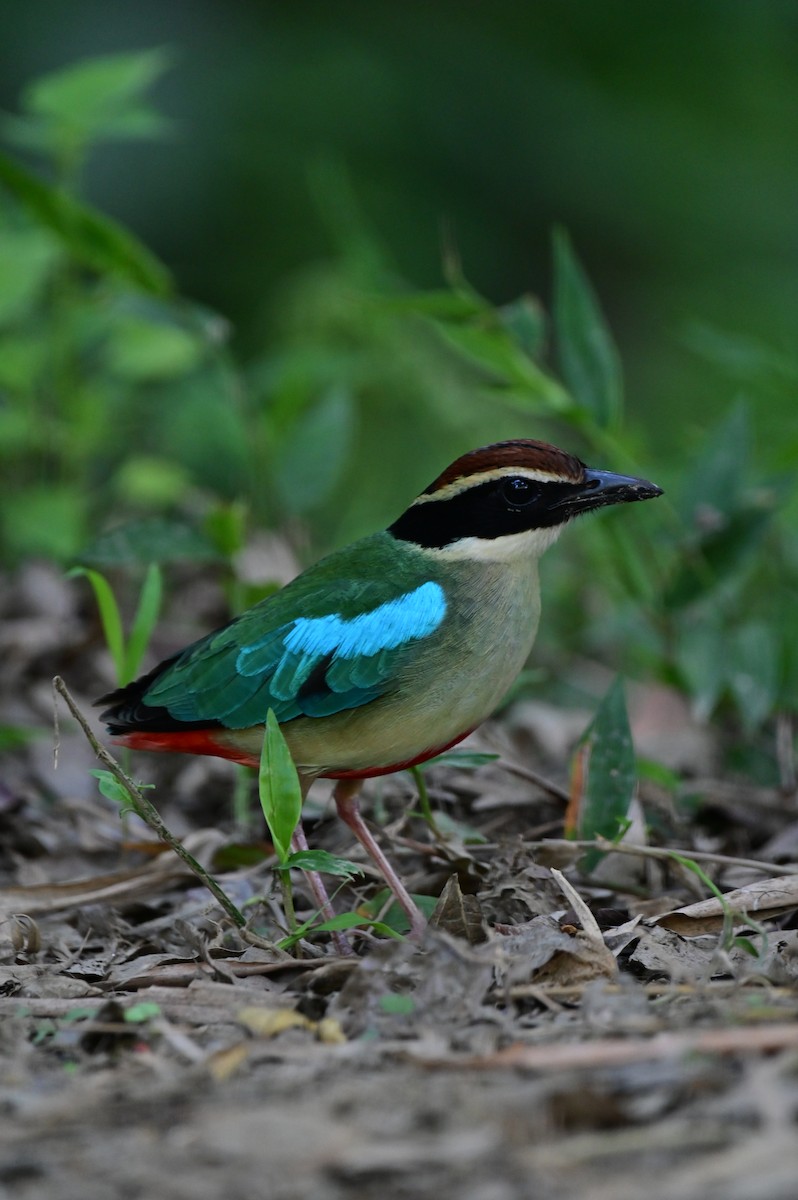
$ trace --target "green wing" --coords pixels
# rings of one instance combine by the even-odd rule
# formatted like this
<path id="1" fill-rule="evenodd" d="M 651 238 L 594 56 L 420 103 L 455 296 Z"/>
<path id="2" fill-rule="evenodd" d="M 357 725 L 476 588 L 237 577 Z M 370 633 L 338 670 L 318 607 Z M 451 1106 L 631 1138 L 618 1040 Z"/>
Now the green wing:
<path id="1" fill-rule="evenodd" d="M 269 707 L 282 723 L 299 716 L 321 717 L 365 704 L 390 690 L 409 648 L 431 635 L 443 622 L 447 605 L 441 584 L 416 573 L 412 581 L 388 576 L 377 563 L 376 579 L 357 578 L 366 565 L 373 570 L 375 554 L 367 554 L 365 564 L 354 551 L 365 543 L 356 546 L 331 556 L 224 628 L 193 644 L 163 667 L 140 697 L 144 705 L 163 708 L 178 722 L 215 722 L 229 728 L 243 728 L 264 722 Z"/>

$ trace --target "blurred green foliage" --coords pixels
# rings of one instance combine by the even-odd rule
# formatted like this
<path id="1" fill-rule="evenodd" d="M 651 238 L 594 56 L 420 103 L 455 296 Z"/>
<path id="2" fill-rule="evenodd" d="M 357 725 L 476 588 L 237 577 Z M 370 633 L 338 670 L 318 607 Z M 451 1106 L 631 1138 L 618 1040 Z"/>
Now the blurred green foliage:
<path id="1" fill-rule="evenodd" d="M 36 155 L 35 169 L 8 153 L 0 158 L 0 452 L 3 550 L 10 562 L 32 554 L 103 567 L 189 559 L 229 561 L 254 524 L 289 528 L 308 555 L 383 525 L 457 452 L 510 433 L 559 439 L 599 465 L 642 474 L 641 458 L 667 490 L 669 502 L 588 523 L 547 569 L 546 633 L 551 653 L 588 652 L 679 685 L 704 717 L 726 704 L 750 731 L 798 701 L 798 639 L 792 617 L 798 573 L 793 429 L 768 454 L 766 472 L 753 452 L 753 416 L 765 403 L 790 404 L 798 367 L 791 357 L 757 337 L 739 338 L 698 323 L 688 333 L 694 349 L 732 376 L 729 400 L 743 378 L 746 391 L 687 462 L 641 454 L 642 430 L 624 417 L 620 359 L 595 293 L 564 231 L 555 233 L 553 316 L 530 294 L 496 306 L 469 284 L 454 247 L 446 247 L 442 285 L 421 289 L 409 286 L 363 215 L 348 173 L 333 156 L 318 157 L 307 184 L 328 239 L 326 255 L 283 281 L 276 294 L 272 344 L 246 361 L 231 348 L 226 320 L 177 294 L 167 269 L 131 232 L 87 203 L 83 185 L 93 149 L 104 140 L 160 137 L 167 127 L 150 100 L 150 90 L 170 60 L 159 50 L 78 62 L 25 88 L 19 115 L 5 121 L 6 140 Z M 124 638 L 113 635 L 124 674 Z"/>

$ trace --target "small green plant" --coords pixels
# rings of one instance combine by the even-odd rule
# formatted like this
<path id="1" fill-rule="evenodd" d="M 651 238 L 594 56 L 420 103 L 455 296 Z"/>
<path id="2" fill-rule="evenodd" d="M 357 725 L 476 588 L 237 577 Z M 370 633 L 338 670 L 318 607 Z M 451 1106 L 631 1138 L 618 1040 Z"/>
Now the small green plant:
<path id="1" fill-rule="evenodd" d="M 262 810 L 273 842 L 278 862 L 278 872 L 289 935 L 281 944 L 285 949 L 294 944 L 308 932 L 336 932 L 360 926 L 368 926 L 388 933 L 387 928 L 354 913 L 347 913 L 319 922 L 314 918 L 300 926 L 296 922 L 290 873 L 293 868 L 324 873 L 350 880 L 360 873 L 359 865 L 322 850 L 292 849 L 302 807 L 302 791 L 294 762 L 273 711 L 268 709 L 259 774 L 259 793 Z"/>
<path id="2" fill-rule="evenodd" d="M 137 809 L 133 801 L 129 790 L 111 771 L 101 768 L 91 769 L 89 773 L 98 780 L 98 787 L 101 794 L 118 806 L 120 814 L 137 813 Z M 146 789 L 153 790 L 156 785 L 137 782 L 136 786 L 139 790 Z"/>
<path id="3" fill-rule="evenodd" d="M 97 603 L 107 647 L 114 663 L 117 685 L 121 687 L 132 681 L 138 673 L 160 613 L 163 591 L 162 576 L 159 566 L 154 562 L 148 566 L 141 588 L 129 634 L 125 637 L 122 619 L 117 601 L 109 582 L 99 571 L 84 567 L 73 568 L 70 575 L 87 577 L 92 587 Z"/>
<path id="4" fill-rule="evenodd" d="M 755 921 L 750 915 L 746 915 L 746 924 L 763 937 L 763 946 L 758 950 L 750 939 L 734 933 L 734 926 L 737 915 L 728 902 L 726 897 L 696 861 L 689 856 L 670 849 L 667 856 L 695 875 L 720 904 L 723 914 L 722 926 L 718 944 L 722 950 L 728 951 L 738 947 L 755 959 L 764 956 L 767 950 L 768 938 L 767 931 L 763 925 Z"/>
<path id="5" fill-rule="evenodd" d="M 397 937 L 409 927 L 405 914 L 398 907 L 380 920 L 378 916 L 390 893 L 380 894 L 379 900 L 363 906 L 363 912 L 345 912 L 319 922 L 317 915 L 300 925 L 296 924 L 290 875 L 292 869 L 321 872 L 349 881 L 361 873 L 358 864 L 321 850 L 293 850 L 294 836 L 301 817 L 302 795 L 298 775 L 283 735 L 273 712 L 268 711 L 259 775 L 259 791 L 262 810 L 271 835 L 278 861 L 278 872 L 289 933 L 279 944 L 284 949 L 288 949 L 309 934 L 325 932 L 342 933 L 355 928 L 367 928 L 382 936 Z M 435 899 L 415 896 L 416 901 L 434 907 Z"/>
<path id="6" fill-rule="evenodd" d="M 499 759 L 499 754 L 454 749 L 408 769 L 417 788 L 420 815 L 438 841 L 444 841 L 448 835 L 460 838 L 465 843 L 477 843 L 485 840 L 479 832 L 464 822 L 456 820 L 445 813 L 433 813 L 426 781 L 426 773 L 429 769 L 443 765 L 453 766 L 463 770 L 472 770 Z"/>

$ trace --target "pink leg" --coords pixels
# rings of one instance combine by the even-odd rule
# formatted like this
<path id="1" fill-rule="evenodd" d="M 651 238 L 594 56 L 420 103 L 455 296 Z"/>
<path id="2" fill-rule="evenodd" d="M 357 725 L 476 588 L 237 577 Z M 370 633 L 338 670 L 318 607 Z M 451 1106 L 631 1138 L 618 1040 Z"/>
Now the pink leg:
<path id="1" fill-rule="evenodd" d="M 317 905 L 325 920 L 330 920 L 336 915 L 333 909 L 325 886 L 321 876 L 318 872 L 311 870 L 303 870 Z M 352 946 L 341 931 L 331 931 L 331 937 L 337 952 L 342 955 L 352 955 Z M 291 845 L 294 852 L 309 850 L 308 843 L 302 825 L 298 824 L 294 832 Z"/>
<path id="2" fill-rule="evenodd" d="M 331 920 L 335 915 L 326 888 L 320 874 L 313 870 L 304 869 L 303 873 L 307 880 L 317 905 L 325 920 Z M 291 844 L 293 852 L 309 851 L 309 846 L 303 829 L 300 823 L 296 828 L 293 835 Z"/>
<path id="3" fill-rule="evenodd" d="M 336 914 L 333 908 L 323 880 L 319 872 L 312 870 L 304 870 L 303 873 L 307 880 L 316 903 L 325 921 L 334 918 Z M 342 955 L 352 955 L 352 945 L 341 931 L 331 931 L 331 937 L 337 952 Z M 297 825 L 292 838 L 292 850 L 296 852 L 310 850 L 301 822 Z M 313 777 L 300 775 L 300 783 L 303 803 L 311 786 L 314 781 Z"/>
<path id="4" fill-rule="evenodd" d="M 413 940 L 420 940 L 426 928 L 426 920 L 413 901 L 409 893 L 373 836 L 361 815 L 357 795 L 360 789 L 360 782 L 353 780 L 339 780 L 335 786 L 334 797 L 339 817 L 345 822 L 380 871 L 395 898 L 410 920 L 411 928 L 410 935 Z"/>

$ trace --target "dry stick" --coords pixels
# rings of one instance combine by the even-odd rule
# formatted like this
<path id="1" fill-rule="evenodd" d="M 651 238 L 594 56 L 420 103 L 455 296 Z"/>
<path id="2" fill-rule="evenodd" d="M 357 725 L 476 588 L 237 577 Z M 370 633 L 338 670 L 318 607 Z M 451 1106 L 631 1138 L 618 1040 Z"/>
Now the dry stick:
<path id="1" fill-rule="evenodd" d="M 208 889 L 237 927 L 245 933 L 246 919 L 211 876 L 168 829 L 156 809 L 111 755 L 97 740 L 61 677 L 57 675 L 53 680 L 53 688 L 64 700 L 71 713 L 78 723 L 97 757 L 109 771 L 127 794 L 135 811 L 164 843 L 168 845 Z"/>
<path id="2" fill-rule="evenodd" d="M 741 992 L 757 992 L 774 1001 L 782 999 L 795 1001 L 795 990 L 788 986 L 770 986 L 758 977 L 752 980 L 716 980 L 702 984 L 675 984 L 668 982 L 638 984 L 639 989 L 644 995 L 656 998 L 668 998 L 684 996 L 701 997 L 724 996 Z M 541 994 L 555 1000 L 581 1000 L 585 992 L 596 980 L 591 980 L 583 984 L 568 985 L 526 984 L 513 985 L 508 989 L 493 988 L 488 997 L 501 999 L 508 995 L 512 999 L 537 999 Z M 624 985 L 606 982 L 603 991 L 609 995 L 625 994 Z"/>
<path id="3" fill-rule="evenodd" d="M 554 848 L 597 849 L 607 853 L 618 853 L 679 862 L 679 857 L 714 863 L 723 866 L 755 869 L 778 877 L 787 875 L 798 874 L 798 865 L 778 864 L 757 860 L 727 856 L 720 854 L 677 848 L 661 848 L 623 842 L 617 843 L 602 837 L 586 840 L 552 839 L 527 843 L 528 847 L 541 849 Z"/>
<path id="4" fill-rule="evenodd" d="M 429 1070 L 494 1070 L 505 1068 L 516 1070 L 555 1071 L 618 1067 L 631 1063 L 670 1060 L 699 1055 L 725 1056 L 798 1050 L 798 1027 L 794 1021 L 758 1027 L 705 1028 L 692 1031 L 672 1031 L 639 1038 L 610 1037 L 590 1042 L 560 1042 L 551 1044 L 511 1043 L 494 1052 L 460 1058 L 455 1053 L 431 1059 L 409 1048 L 402 1057 Z"/>
<path id="5" fill-rule="evenodd" d="M 570 801 L 569 793 L 559 785 L 525 766 L 506 759 L 501 759 L 499 765 L 508 772 L 528 781 L 534 784 L 553 799 L 563 802 L 567 805 Z"/>

